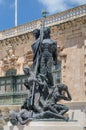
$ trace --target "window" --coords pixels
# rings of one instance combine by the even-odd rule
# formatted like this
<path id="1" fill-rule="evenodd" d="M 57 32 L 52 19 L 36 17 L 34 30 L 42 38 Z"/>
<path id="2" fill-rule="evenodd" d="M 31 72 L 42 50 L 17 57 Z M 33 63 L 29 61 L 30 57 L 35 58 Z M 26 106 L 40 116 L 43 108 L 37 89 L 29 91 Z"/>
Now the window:
<path id="1" fill-rule="evenodd" d="M 17 72 L 17 70 L 15 69 L 9 69 L 8 71 L 7 69 L 6 76 L 15 76 Z"/>

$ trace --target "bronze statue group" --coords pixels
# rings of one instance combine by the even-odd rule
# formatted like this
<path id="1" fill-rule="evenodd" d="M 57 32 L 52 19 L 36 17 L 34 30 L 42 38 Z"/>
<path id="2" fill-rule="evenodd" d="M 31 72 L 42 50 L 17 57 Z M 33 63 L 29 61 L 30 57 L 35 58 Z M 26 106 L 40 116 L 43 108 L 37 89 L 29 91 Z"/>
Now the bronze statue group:
<path id="1" fill-rule="evenodd" d="M 61 100 L 71 101 L 72 99 L 70 93 L 69 93 L 67 85 L 61 83 L 57 83 L 55 86 L 54 84 L 52 72 L 52 68 L 53 64 L 54 66 L 58 65 L 57 56 L 57 44 L 50 36 L 50 28 L 48 27 L 45 28 L 44 25 L 42 25 L 40 31 L 39 29 L 35 29 L 33 32 L 35 39 L 34 43 L 32 44 L 33 58 L 33 66 L 32 71 L 30 67 L 25 67 L 23 70 L 25 75 L 27 75 L 27 77 L 24 82 L 24 86 L 27 88 L 28 92 L 28 96 L 25 100 L 19 112 L 11 111 L 10 112 L 10 121 L 13 125 L 17 125 L 19 123 L 23 125 L 27 123 L 28 121 L 35 120 L 48 119 L 48 120 L 52 119 L 56 119 L 61 120 L 68 121 L 68 117 L 65 116 L 65 114 L 69 109 L 68 107 L 62 104 L 58 103 Z"/>

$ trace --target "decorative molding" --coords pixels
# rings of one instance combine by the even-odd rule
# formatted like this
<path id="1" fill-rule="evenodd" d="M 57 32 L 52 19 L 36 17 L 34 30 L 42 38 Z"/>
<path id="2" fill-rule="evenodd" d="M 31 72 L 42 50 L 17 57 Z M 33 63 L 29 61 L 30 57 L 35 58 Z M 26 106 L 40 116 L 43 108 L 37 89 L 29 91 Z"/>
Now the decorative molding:
<path id="1" fill-rule="evenodd" d="M 14 46 L 9 46 L 7 51 L 7 55 L 3 60 L 2 58 L 3 64 L 2 69 L 5 71 L 11 68 L 15 68 L 16 67 L 16 63 L 18 59 L 18 56 L 15 55 L 15 51 L 13 47 Z"/>
<path id="2" fill-rule="evenodd" d="M 23 66 L 28 66 L 26 65 L 31 66 L 33 62 L 33 60 L 32 62 L 33 56 L 31 49 L 30 51 L 27 51 L 24 55 L 24 61 Z"/>
<path id="3" fill-rule="evenodd" d="M 72 9 L 70 9 L 66 11 L 59 13 L 46 17 L 45 25 L 48 26 L 50 26 L 59 25 L 63 23 L 67 23 L 68 21 L 72 21 L 79 18 L 86 16 L 86 5 L 83 5 Z M 42 19 L 38 19 L 40 20 L 36 20 L 26 24 L 19 26 L 16 27 L 11 29 L 0 32 L 0 40 L 1 40 L 12 37 L 16 36 L 30 32 L 31 32 L 36 28 L 40 28 L 40 24 Z"/>

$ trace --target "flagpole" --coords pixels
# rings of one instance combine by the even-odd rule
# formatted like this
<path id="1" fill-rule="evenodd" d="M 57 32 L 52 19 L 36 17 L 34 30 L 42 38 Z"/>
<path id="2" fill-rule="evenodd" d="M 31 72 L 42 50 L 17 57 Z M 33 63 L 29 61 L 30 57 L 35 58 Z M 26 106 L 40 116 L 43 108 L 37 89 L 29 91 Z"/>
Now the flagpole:
<path id="1" fill-rule="evenodd" d="M 17 26 L 17 0 L 15 0 L 15 26 Z"/>

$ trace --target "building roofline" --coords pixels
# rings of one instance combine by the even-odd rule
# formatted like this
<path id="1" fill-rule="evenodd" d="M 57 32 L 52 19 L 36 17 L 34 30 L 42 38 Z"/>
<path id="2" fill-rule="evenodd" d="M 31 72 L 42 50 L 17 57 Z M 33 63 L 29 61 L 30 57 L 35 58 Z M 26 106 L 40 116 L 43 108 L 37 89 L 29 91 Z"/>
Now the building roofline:
<path id="1" fill-rule="evenodd" d="M 61 12 L 50 15 L 46 17 L 45 25 L 47 26 L 51 26 L 52 24 L 52 26 L 58 24 L 66 22 L 70 20 L 74 20 L 73 19 L 81 17 L 86 15 L 86 4 L 80 6 L 78 6 L 74 8 L 69 9 Z M 16 35 L 20 35 L 25 33 L 33 31 L 35 28 L 40 28 L 40 23 L 41 25 L 42 18 L 35 20 L 27 23 L 25 24 L 20 25 L 16 27 L 11 28 L 6 30 L 0 31 L 0 40 L 2 40 L 6 38 L 12 37 Z"/>

